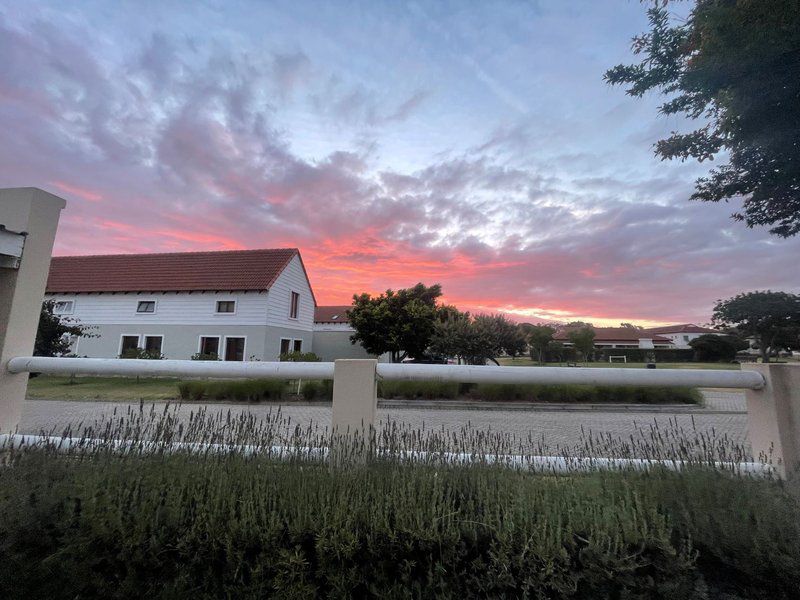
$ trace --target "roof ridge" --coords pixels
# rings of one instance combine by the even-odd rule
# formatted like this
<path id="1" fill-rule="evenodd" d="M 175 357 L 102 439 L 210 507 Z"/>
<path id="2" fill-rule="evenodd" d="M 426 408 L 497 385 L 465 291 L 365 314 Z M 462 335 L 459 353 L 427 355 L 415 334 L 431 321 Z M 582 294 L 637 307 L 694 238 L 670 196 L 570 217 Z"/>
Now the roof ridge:
<path id="1" fill-rule="evenodd" d="M 170 256 L 187 255 L 210 254 L 225 254 L 244 253 L 286 251 L 291 251 L 299 253 L 299 247 L 276 247 L 272 248 L 259 248 L 245 249 L 223 250 L 202 250 L 175 252 L 156 252 L 134 253 L 115 253 L 76 255 L 71 255 L 53 256 L 52 259 L 75 259 L 86 258 L 117 257 L 121 256 L 130 257 L 155 256 Z"/>

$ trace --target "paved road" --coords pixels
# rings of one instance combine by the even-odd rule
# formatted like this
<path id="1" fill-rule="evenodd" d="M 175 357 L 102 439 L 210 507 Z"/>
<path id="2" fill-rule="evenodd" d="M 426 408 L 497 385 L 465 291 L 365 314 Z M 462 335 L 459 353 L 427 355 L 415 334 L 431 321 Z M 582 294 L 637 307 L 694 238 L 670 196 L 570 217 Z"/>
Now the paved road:
<path id="1" fill-rule="evenodd" d="M 480 430 L 508 434 L 518 439 L 534 439 L 544 448 L 553 449 L 574 446 L 585 440 L 588 432 L 618 440 L 653 440 L 650 430 L 654 424 L 662 431 L 684 429 L 686 437 L 711 436 L 733 445 L 746 445 L 746 413 L 733 411 L 743 408 L 743 399 L 731 392 L 715 392 L 713 400 L 708 403 L 711 410 L 694 414 L 657 412 L 628 414 L 624 413 L 550 411 L 460 410 L 428 410 L 416 408 L 378 409 L 378 418 L 382 428 L 390 419 L 413 429 L 456 431 L 467 425 Z M 38 433 L 43 430 L 60 432 L 67 424 L 87 423 L 124 412 L 132 405 L 122 402 L 93 402 L 38 400 L 26 400 L 20 427 L 20 433 Z M 317 424 L 324 428 L 330 423 L 331 407 L 284 405 L 280 407 L 283 417 L 298 425 Z M 276 412 L 278 406 L 213 404 L 210 409 L 234 413 L 249 412 L 259 419 Z M 183 419 L 199 405 L 184 405 L 176 409 Z"/>

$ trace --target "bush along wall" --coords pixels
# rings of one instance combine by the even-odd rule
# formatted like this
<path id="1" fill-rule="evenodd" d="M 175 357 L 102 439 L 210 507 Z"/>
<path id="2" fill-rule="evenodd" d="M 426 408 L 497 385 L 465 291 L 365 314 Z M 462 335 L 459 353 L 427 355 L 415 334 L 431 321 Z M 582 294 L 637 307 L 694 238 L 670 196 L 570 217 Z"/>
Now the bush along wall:
<path id="1" fill-rule="evenodd" d="M 494 401 L 513 402 L 517 401 L 563 403 L 629 403 L 652 404 L 699 404 L 703 398 L 698 391 L 692 388 L 567 385 L 508 384 L 463 384 L 443 382 L 391 381 L 378 381 L 378 396 L 385 399 L 403 399 L 418 400 L 453 399 L 464 398 L 490 402 Z"/>

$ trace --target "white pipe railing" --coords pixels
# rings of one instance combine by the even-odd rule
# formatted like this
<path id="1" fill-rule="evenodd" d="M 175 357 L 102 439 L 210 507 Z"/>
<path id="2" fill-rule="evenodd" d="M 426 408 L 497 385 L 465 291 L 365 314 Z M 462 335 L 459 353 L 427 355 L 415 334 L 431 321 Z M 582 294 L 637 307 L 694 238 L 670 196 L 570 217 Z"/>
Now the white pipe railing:
<path id="1" fill-rule="evenodd" d="M 518 367 L 379 363 L 376 370 L 378 378 L 388 380 L 412 380 L 475 383 L 538 384 L 577 384 L 629 386 L 664 386 L 760 389 L 764 387 L 764 376 L 754 371 L 663 369 L 584 368 L 542 367 L 528 368 Z M 28 357 L 17 357 L 9 360 L 8 369 L 11 373 L 34 372 L 57 375 L 106 375 L 129 376 L 252 379 L 334 379 L 334 362 L 235 362 L 213 361 Z"/>
<path id="2" fill-rule="evenodd" d="M 537 472 L 554 473 L 572 473 L 617 470 L 646 471 L 657 468 L 678 471 L 691 467 L 703 466 L 730 472 L 739 476 L 772 477 L 776 475 L 776 467 L 766 462 L 703 461 L 698 460 L 629 458 L 579 457 L 537 455 L 491 454 L 443 451 L 439 452 L 404 450 L 391 453 L 392 458 L 402 461 L 429 462 L 460 465 L 477 464 L 498 465 Z M 75 450 L 89 452 L 111 450 L 115 452 L 144 454 L 158 452 L 174 453 L 221 454 L 240 453 L 245 456 L 264 455 L 278 459 L 326 460 L 330 454 L 330 448 L 302 446 L 262 446 L 182 442 L 166 442 L 143 440 L 115 440 L 16 434 L 0 434 L 0 449 L 23 449 L 29 447 L 46 447 L 65 453 Z M 375 456 L 382 456 L 379 450 Z"/>

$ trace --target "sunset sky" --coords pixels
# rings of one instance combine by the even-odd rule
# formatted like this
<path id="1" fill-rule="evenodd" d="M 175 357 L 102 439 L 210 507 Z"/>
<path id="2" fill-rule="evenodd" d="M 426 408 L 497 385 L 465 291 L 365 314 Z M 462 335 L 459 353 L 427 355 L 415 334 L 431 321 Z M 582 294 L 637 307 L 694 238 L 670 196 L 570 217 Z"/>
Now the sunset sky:
<path id="1" fill-rule="evenodd" d="M 651 144 L 671 131 L 689 128 L 681 119 L 657 117 L 658 98 L 632 99 L 601 81 L 605 68 L 631 60 L 630 37 L 646 28 L 643 5 L 636 0 L 303 2 L 184 2 L 0 1 L 0 186 L 38 186 L 67 199 L 56 244 L 57 255 L 299 246 L 320 304 L 349 303 L 353 293 L 441 282 L 447 301 L 476 312 L 505 312 L 519 320 L 591 320 L 594 324 L 708 322 L 714 300 L 752 289 L 800 290 L 800 239 L 782 240 L 730 220 L 737 204 L 711 205 L 688 202 L 695 178 L 707 171 L 709 164 L 658 162 Z"/>

